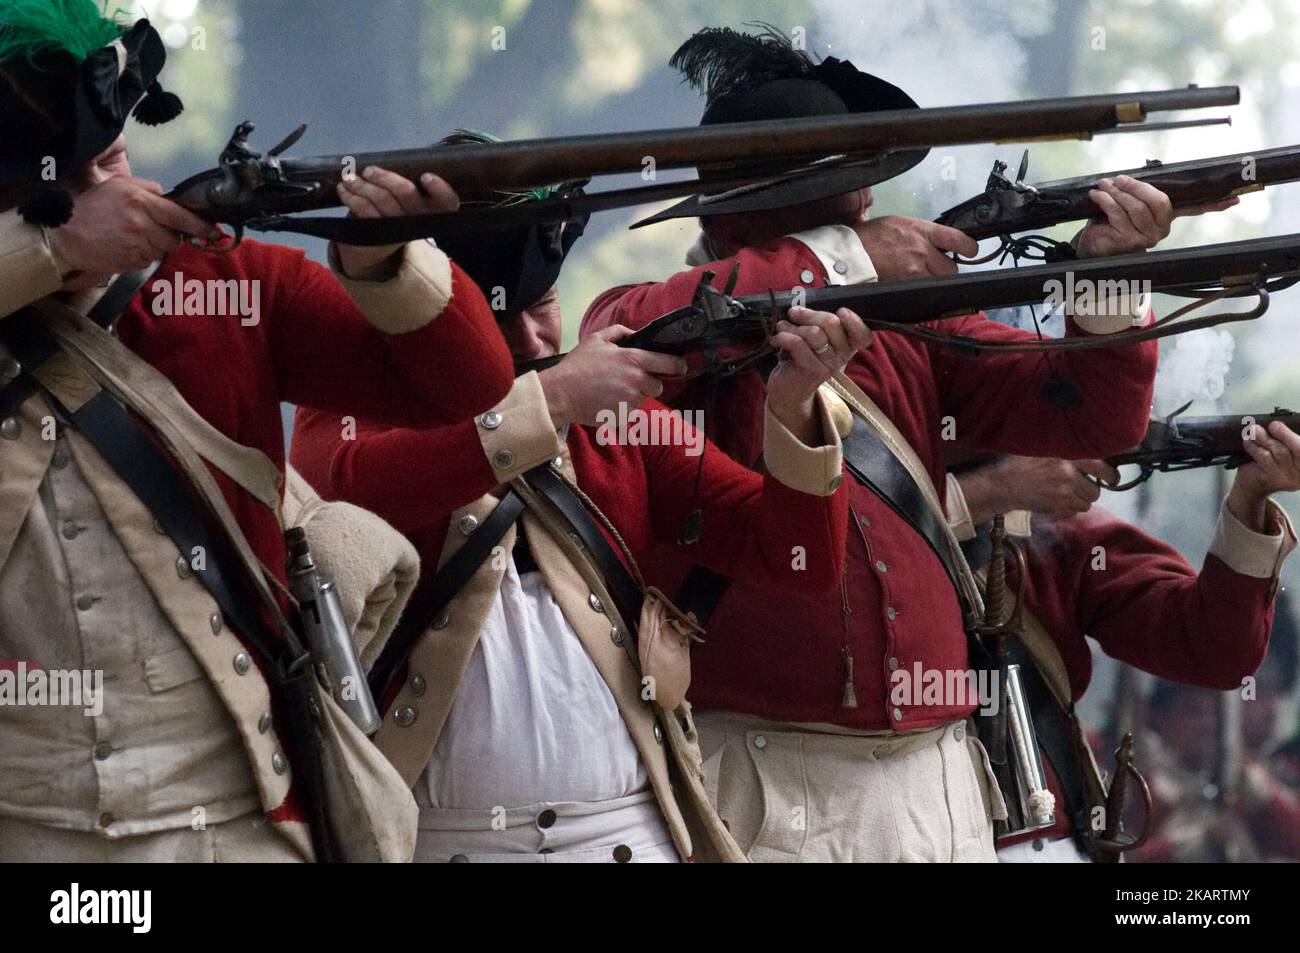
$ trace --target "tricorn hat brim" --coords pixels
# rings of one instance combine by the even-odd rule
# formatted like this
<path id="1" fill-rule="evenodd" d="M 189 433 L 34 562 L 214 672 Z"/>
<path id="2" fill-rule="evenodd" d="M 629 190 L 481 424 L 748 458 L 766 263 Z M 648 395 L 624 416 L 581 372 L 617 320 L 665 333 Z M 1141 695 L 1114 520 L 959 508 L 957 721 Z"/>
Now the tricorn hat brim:
<path id="1" fill-rule="evenodd" d="M 890 153 L 872 160 L 817 171 L 806 170 L 713 194 L 697 194 L 633 224 L 632 229 L 672 219 L 764 211 L 812 202 L 875 185 L 895 177 L 919 164 L 928 155 L 928 150 L 909 150 L 904 152 Z"/>

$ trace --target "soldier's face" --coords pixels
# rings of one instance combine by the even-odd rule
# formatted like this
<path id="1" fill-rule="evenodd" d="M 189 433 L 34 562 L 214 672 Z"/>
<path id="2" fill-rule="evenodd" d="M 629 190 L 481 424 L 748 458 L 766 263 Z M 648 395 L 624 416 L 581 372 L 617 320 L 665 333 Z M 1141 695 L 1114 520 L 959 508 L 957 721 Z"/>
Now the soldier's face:
<path id="1" fill-rule="evenodd" d="M 552 356 L 559 353 L 562 335 L 562 321 L 556 288 L 552 287 L 538 302 L 502 324 L 502 331 L 515 362 L 524 362 Z"/>
<path id="2" fill-rule="evenodd" d="M 128 153 L 124 136 L 120 136 L 102 152 L 79 170 L 66 178 L 60 178 L 59 185 L 75 195 L 85 191 L 103 182 L 115 177 L 131 175 Z"/>
<path id="3" fill-rule="evenodd" d="M 828 225 L 852 226 L 867 221 L 868 211 L 874 200 L 872 188 L 864 188 L 795 206 L 763 211 L 716 216 L 708 219 L 707 230 L 715 251 L 725 257 L 734 254 L 743 248 L 762 246 L 782 236 Z"/>

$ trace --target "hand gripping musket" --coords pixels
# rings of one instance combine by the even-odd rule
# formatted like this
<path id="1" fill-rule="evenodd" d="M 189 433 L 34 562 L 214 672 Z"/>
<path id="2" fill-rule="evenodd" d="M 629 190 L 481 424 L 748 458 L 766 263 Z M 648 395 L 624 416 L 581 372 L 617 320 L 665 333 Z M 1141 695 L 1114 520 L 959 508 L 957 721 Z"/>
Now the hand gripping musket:
<path id="1" fill-rule="evenodd" d="M 953 227 L 978 240 L 999 237 L 1000 247 L 982 258 L 962 261 L 968 264 L 984 262 L 995 257 L 1051 261 L 1074 258 L 1072 246 L 1036 234 L 1013 239 L 1015 234 L 1097 216 L 1100 210 L 1088 196 L 1100 179 L 1126 176 L 1149 183 L 1165 193 L 1175 207 L 1202 205 L 1261 190 L 1268 186 L 1300 181 L 1300 145 L 1169 164 L 1150 159 L 1144 167 L 1026 185 L 1029 155 L 1025 150 L 1015 180 L 1006 177 L 1007 163 L 996 160 L 984 192 L 949 209 L 935 220 L 940 224 Z"/>
<path id="2" fill-rule="evenodd" d="M 844 306 L 854 311 L 873 329 L 898 333 L 972 354 L 1094 349 L 1128 345 L 1200 328 L 1257 318 L 1267 311 L 1271 292 L 1288 287 L 1300 277 L 1300 233 L 1279 237 L 1015 268 L 980 271 L 943 278 L 929 277 L 859 284 L 774 291 L 737 298 L 730 296 L 738 275 L 733 271 L 722 291 L 712 287 L 713 274 L 704 272 L 691 304 L 656 319 L 617 343 L 624 346 L 684 356 L 704 355 L 686 376 L 731 375 L 773 352 L 768 340 L 775 324 L 795 305 L 833 312 Z M 1193 301 L 1144 328 L 1131 328 L 1111 334 L 1014 341 L 993 341 L 953 334 L 938 326 L 923 326 L 943 318 L 972 314 L 984 309 L 1036 304 L 1052 307 L 1048 319 L 1078 296 L 1130 288 L 1196 297 Z M 1253 308 L 1187 317 L 1194 312 L 1223 299 L 1254 295 Z M 563 358 L 559 355 L 527 364 L 522 369 L 544 369 Z"/>
<path id="3" fill-rule="evenodd" d="M 248 146 L 253 123 L 241 122 L 221 155 L 218 167 L 187 178 L 168 197 L 210 221 L 234 227 L 236 242 L 245 229 L 296 232 L 361 244 L 382 244 L 436 235 L 438 227 L 499 227 L 524 221 L 565 220 L 595 211 L 666 199 L 702 190 L 696 179 L 532 203 L 525 208 L 482 210 L 375 220 L 302 217 L 294 213 L 340 206 L 335 186 L 346 177 L 376 164 L 416 182 L 424 172 L 438 173 L 455 188 L 519 190 L 611 174 L 643 173 L 650 157 L 656 171 L 688 168 L 726 170 L 742 163 L 749 170 L 734 181 L 712 181 L 709 188 L 722 188 L 874 161 L 889 152 L 982 142 L 1088 138 L 1095 134 L 1227 121 L 1223 119 L 1147 123 L 1150 113 L 1229 106 L 1239 102 L 1239 88 L 1228 86 L 911 110 L 889 111 L 656 130 L 301 158 L 282 155 L 305 133 L 302 125 L 263 156 Z"/>
<path id="4" fill-rule="evenodd" d="M 1139 467 L 1139 475 L 1113 486 L 1098 482 L 1099 486 L 1116 491 L 1128 490 L 1145 482 L 1157 471 L 1168 472 L 1207 467 L 1235 468 L 1251 461 L 1242 444 L 1253 427 L 1266 427 L 1277 420 L 1293 429 L 1300 429 L 1300 414 L 1277 406 L 1271 413 L 1260 414 L 1180 417 L 1190 402 L 1162 419 L 1150 420 L 1145 438 L 1138 446 L 1108 458 L 1107 462 L 1117 468 L 1130 465 Z"/>
<path id="5" fill-rule="evenodd" d="M 1020 665 L 1009 663 L 1009 640 L 1017 638 L 1022 624 L 1023 598 L 1027 575 L 1024 553 L 1006 534 L 1003 515 L 996 515 L 990 535 L 991 547 L 983 595 L 985 616 L 976 633 L 984 662 L 992 668 L 997 707 L 979 719 L 979 733 L 1007 804 L 1008 819 L 996 825 L 999 838 L 1052 826 L 1055 822 L 1055 798 L 1048 789 L 1044 766 L 1024 689 L 1020 679 Z M 1009 589 L 1006 572 L 1008 555 L 1016 561 L 1018 587 L 1013 594 Z"/>

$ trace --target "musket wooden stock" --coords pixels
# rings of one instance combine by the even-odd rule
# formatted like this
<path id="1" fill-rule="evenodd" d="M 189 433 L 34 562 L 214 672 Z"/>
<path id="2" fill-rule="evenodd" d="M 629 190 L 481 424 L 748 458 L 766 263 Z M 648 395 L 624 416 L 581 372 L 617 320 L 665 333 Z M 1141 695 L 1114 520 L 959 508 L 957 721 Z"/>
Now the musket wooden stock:
<path id="1" fill-rule="evenodd" d="M 333 187 L 346 175 L 376 164 L 414 180 L 427 171 L 439 174 L 456 187 L 519 189 L 608 174 L 642 172 L 649 157 L 657 170 L 724 167 L 740 163 L 773 163 L 772 168 L 787 168 L 833 156 L 852 161 L 893 151 L 983 142 L 1049 138 L 1082 138 L 1121 127 L 1138 127 L 1150 113 L 1234 105 L 1240 100 L 1238 87 L 1226 86 L 856 114 L 465 145 L 268 160 L 246 149 L 246 143 L 236 136 L 223 156 L 223 165 L 185 180 L 169 194 L 174 200 L 214 221 L 243 222 L 257 217 L 340 205 Z"/>

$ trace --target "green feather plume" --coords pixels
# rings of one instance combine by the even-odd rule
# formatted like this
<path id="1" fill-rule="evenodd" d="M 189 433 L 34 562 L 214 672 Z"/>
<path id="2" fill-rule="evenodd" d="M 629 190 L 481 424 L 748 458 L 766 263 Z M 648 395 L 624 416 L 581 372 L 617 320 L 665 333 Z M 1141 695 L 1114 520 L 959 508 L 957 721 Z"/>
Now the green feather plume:
<path id="1" fill-rule="evenodd" d="M 37 54 L 50 50 L 62 50 L 80 62 L 90 54 L 120 37 L 125 29 L 106 13 L 107 2 L 102 6 L 94 0 L 0 0 L 0 64 L 23 56 L 30 62 Z M 115 10 L 113 16 L 123 11 Z"/>
<path id="2" fill-rule="evenodd" d="M 492 144 L 502 142 L 500 138 L 489 133 L 471 129 L 459 128 L 439 141 L 438 145 Z M 544 186 L 521 191 L 493 190 L 503 197 L 500 205 L 510 205 L 528 201 L 545 199 L 551 196 L 555 191 L 554 187 Z"/>

